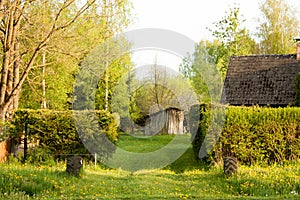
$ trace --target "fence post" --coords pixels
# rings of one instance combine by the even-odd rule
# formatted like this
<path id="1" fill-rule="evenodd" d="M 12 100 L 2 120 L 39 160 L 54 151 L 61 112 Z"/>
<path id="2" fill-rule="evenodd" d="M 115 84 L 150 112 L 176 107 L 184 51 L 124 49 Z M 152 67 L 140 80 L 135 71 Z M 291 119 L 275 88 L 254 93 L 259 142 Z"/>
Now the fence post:
<path id="1" fill-rule="evenodd" d="M 237 173 L 238 167 L 238 162 L 236 157 L 225 157 L 224 160 L 224 173 L 226 177 L 228 177 L 235 173 Z"/>
<path id="2" fill-rule="evenodd" d="M 78 156 L 74 156 L 76 155 L 69 157 L 67 159 L 67 165 L 66 172 L 69 174 L 79 177 L 83 166 L 83 161 L 82 157 Z"/>
<path id="3" fill-rule="evenodd" d="M 96 152 L 94 157 L 95 161 L 94 159 L 95 168 L 96 168 L 97 164 L 97 156 Z"/>
<path id="4" fill-rule="evenodd" d="M 27 158 L 28 143 L 27 139 L 28 133 L 28 125 L 29 124 L 25 123 L 25 127 L 23 128 L 25 128 L 24 139 L 24 158 L 23 156 L 24 162 L 25 162 Z"/>

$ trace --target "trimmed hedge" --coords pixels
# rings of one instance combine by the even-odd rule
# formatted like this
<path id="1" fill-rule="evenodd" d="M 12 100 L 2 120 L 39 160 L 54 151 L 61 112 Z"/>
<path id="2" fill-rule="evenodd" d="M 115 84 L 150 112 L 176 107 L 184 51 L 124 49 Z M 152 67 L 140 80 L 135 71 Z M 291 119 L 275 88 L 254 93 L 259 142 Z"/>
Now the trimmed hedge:
<path id="1" fill-rule="evenodd" d="M 256 163 L 262 164 L 281 163 L 288 161 L 300 159 L 300 108 L 296 107 L 277 108 L 259 107 L 227 107 L 225 111 L 226 115 L 221 133 L 218 138 L 216 133 L 211 134 L 214 130 L 217 124 L 222 124 L 219 118 L 223 114 L 215 114 L 223 112 L 221 108 L 211 109 L 207 104 L 192 108 L 191 117 L 197 113 L 200 118 L 198 125 L 199 127 L 193 143 L 193 147 L 196 158 L 206 135 L 210 135 L 206 143 L 214 145 L 213 149 L 206 158 L 202 159 L 205 161 L 221 162 L 224 157 L 230 156 L 237 157 L 241 163 L 250 165 Z M 213 126 L 213 128 L 208 129 L 209 126 Z M 199 113 L 195 112 L 196 109 Z"/>
<path id="2" fill-rule="evenodd" d="M 12 128 L 10 130 L 11 134 L 17 138 L 26 132 L 30 144 L 36 146 L 31 149 L 31 157 L 38 156 L 38 154 L 51 154 L 53 158 L 65 158 L 64 154 L 83 154 L 96 153 L 103 158 L 109 157 L 114 150 L 114 148 L 106 148 L 101 146 L 107 139 L 114 144 L 117 142 L 117 126 L 112 115 L 108 112 L 104 111 L 63 111 L 41 110 L 19 110 L 14 113 L 12 124 Z M 83 142 L 89 141 L 89 152 L 83 144 Z M 97 127 L 101 127 L 101 131 L 95 129 L 95 122 Z M 77 117 L 73 118 L 75 114 Z"/>

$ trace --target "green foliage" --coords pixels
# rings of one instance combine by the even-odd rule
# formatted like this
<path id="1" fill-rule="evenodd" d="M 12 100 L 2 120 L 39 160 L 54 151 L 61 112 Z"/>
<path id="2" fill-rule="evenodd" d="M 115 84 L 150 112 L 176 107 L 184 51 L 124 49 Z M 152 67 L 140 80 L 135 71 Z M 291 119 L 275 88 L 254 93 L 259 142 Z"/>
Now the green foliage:
<path id="1" fill-rule="evenodd" d="M 300 152 L 299 148 L 300 142 L 300 120 L 300 108 L 289 107 L 287 108 L 238 107 L 228 107 L 226 110 L 226 120 L 221 133 L 219 140 L 216 144 L 206 160 L 218 162 L 221 162 L 224 157 L 229 156 L 233 156 L 238 158 L 239 162 L 246 164 L 251 164 L 258 163 L 262 164 L 279 163 L 283 163 L 289 160 L 296 160 L 300 158 Z M 214 117 L 212 117 L 211 110 L 207 109 L 207 110 L 200 109 L 201 117 L 197 134 L 193 143 L 193 147 L 196 155 L 198 155 L 199 150 L 208 131 L 212 121 L 216 121 Z M 216 109 L 216 112 L 221 112 L 221 109 Z"/>
<path id="2" fill-rule="evenodd" d="M 132 119 L 135 123 L 141 126 L 145 126 L 145 121 L 149 115 L 171 107 L 174 108 L 179 108 L 187 112 L 190 106 L 197 103 L 197 97 L 192 87 L 190 82 L 186 79 L 173 70 L 164 66 L 158 65 L 155 63 L 150 66 L 145 66 L 142 68 L 135 69 L 131 74 L 128 81 L 128 90 L 130 90 L 130 98 L 128 98 L 129 104 L 128 115 L 126 120 L 128 125 L 130 124 L 128 119 Z M 121 92 L 125 93 L 124 91 Z"/>
<path id="3" fill-rule="evenodd" d="M 20 96 L 20 108 L 39 109 L 42 101 L 46 100 L 47 109 L 58 110 L 70 109 L 72 93 L 75 77 L 79 62 L 83 60 L 98 46 L 108 41 L 118 33 L 122 32 L 129 24 L 131 4 L 128 0 L 116 0 L 95 2 L 77 18 L 73 20 L 74 14 L 79 9 L 80 1 L 74 1 L 66 2 L 68 5 L 57 20 L 55 26 L 61 25 L 67 22 L 74 21 L 70 26 L 55 34 L 49 39 L 48 44 L 43 47 L 44 49 L 37 56 L 34 62 L 34 66 L 25 81 Z M 27 52 L 33 48 L 34 50 L 36 44 L 50 32 L 54 24 L 55 17 L 63 3 L 51 0 L 43 0 L 39 1 L 31 1 L 25 9 L 26 18 L 31 22 L 22 22 L 23 31 L 20 40 L 24 46 L 21 52 Z M 122 55 L 121 58 L 115 59 L 109 71 L 109 89 L 110 94 L 118 79 L 122 74 L 130 61 L 129 55 Z M 109 60 L 114 56 L 112 54 L 120 56 L 122 54 L 113 50 L 110 46 Z M 97 102 L 96 109 L 102 109 L 103 102 L 98 101 L 102 96 L 97 97 Z M 31 57 L 25 54 L 22 58 L 27 62 Z M 121 45 L 121 41 L 117 42 L 115 46 Z M 103 55 L 98 54 L 97 57 L 103 57 Z"/>
<path id="4" fill-rule="evenodd" d="M 96 111 L 92 112 L 84 111 L 61 111 L 39 110 L 19 110 L 14 114 L 13 123 L 14 127 L 10 131 L 16 138 L 24 133 L 24 129 L 31 144 L 36 146 L 29 151 L 30 154 L 29 159 L 31 161 L 46 161 L 53 157 L 54 159 L 59 158 L 65 158 L 60 154 L 87 154 L 89 153 L 83 144 L 83 142 L 91 141 L 89 145 L 91 153 L 98 153 L 101 158 L 107 158 L 115 149 L 108 149 L 100 145 L 104 144 L 95 142 L 102 142 L 108 140 L 114 143 L 116 143 L 118 135 L 117 134 L 117 128 L 112 115 L 105 111 Z M 101 129 L 93 129 L 92 125 L 96 125 L 96 127 L 101 127 Z M 93 116 L 93 118 L 89 118 L 88 116 Z M 76 116 L 74 121 L 75 114 Z"/>
<path id="5" fill-rule="evenodd" d="M 215 63 L 218 67 L 218 69 L 224 78 L 226 73 L 229 62 L 230 56 L 247 55 L 251 54 L 256 53 L 256 44 L 254 40 L 251 36 L 249 32 L 242 24 L 246 21 L 240 16 L 240 8 L 237 6 L 232 8 L 229 8 L 229 12 L 226 12 L 224 17 L 218 22 L 214 23 L 216 29 L 210 30 L 212 34 L 217 40 L 219 42 L 216 46 L 216 50 L 213 55 L 217 55 L 217 59 L 215 59 Z"/>
<path id="6" fill-rule="evenodd" d="M 26 162 L 41 165 L 41 164 L 44 165 L 52 166 L 55 164 L 55 156 L 54 156 L 52 151 L 46 147 L 42 146 L 43 147 L 36 147 L 28 150 L 30 151 L 26 152 L 28 153 L 28 156 L 26 158 Z M 56 156 L 56 158 L 58 158 L 60 159 L 64 157 Z M 25 159 L 24 160 L 25 162 Z"/>
<path id="7" fill-rule="evenodd" d="M 96 93 L 95 98 L 96 106 L 95 104 L 96 109 L 105 109 L 106 104 L 105 100 L 106 96 L 106 90 L 108 90 L 108 110 L 112 110 L 112 106 L 116 106 L 120 107 L 124 106 L 127 102 L 126 102 L 128 95 L 127 89 L 127 85 L 124 81 L 124 77 L 128 78 L 127 77 L 128 72 L 131 68 L 133 64 L 132 64 L 130 56 L 128 52 L 128 47 L 129 45 L 126 40 L 120 38 L 117 40 L 110 40 L 107 45 L 109 45 L 109 53 L 108 51 L 109 56 L 108 58 L 102 57 L 104 63 L 101 65 L 98 64 L 96 67 L 100 67 L 104 70 L 99 79 L 99 83 L 98 84 Z M 122 88 L 123 95 L 114 95 L 116 88 L 120 89 Z M 98 57 L 100 52 L 94 52 L 93 57 Z M 105 44 L 102 50 L 104 54 L 108 50 L 105 50 Z M 106 60 L 109 63 L 106 67 Z M 112 97 L 114 101 L 112 105 Z M 117 96 L 120 99 L 116 99 Z"/>
<path id="8" fill-rule="evenodd" d="M 258 28 L 257 36 L 259 37 L 260 41 L 260 53 L 267 54 L 282 54 L 295 53 L 295 44 L 293 38 L 298 35 L 299 25 L 299 20 L 296 15 L 297 11 L 285 0 L 265 0 L 260 6 L 261 16 L 263 16 L 259 18 L 260 25 Z"/>
<path id="9" fill-rule="evenodd" d="M 209 98 L 208 92 L 211 92 L 211 85 L 219 84 L 214 77 L 212 80 L 213 84 L 205 82 L 206 80 L 207 70 L 213 70 L 209 68 L 216 68 L 219 74 L 223 78 L 225 78 L 226 73 L 229 62 L 231 56 L 248 55 L 257 53 L 257 47 L 256 43 L 250 34 L 249 30 L 247 30 L 243 23 L 245 22 L 240 14 L 240 8 L 237 6 L 229 9 L 229 12 L 226 12 L 224 17 L 219 21 L 214 23 L 215 28 L 209 29 L 215 39 L 214 41 L 200 41 L 197 45 L 195 53 L 193 54 L 194 60 L 190 58 L 191 56 L 185 58 L 179 69 L 184 75 L 192 80 L 194 86 L 197 90 L 198 94 L 203 96 L 202 98 L 202 102 L 208 102 Z"/>
<path id="10" fill-rule="evenodd" d="M 2 133 L 0 135 L 0 142 L 4 141 L 9 135 L 9 131 L 8 131 L 12 125 L 11 124 L 9 121 L 2 122 L 4 121 L 0 120 L 0 127 L 1 127 L 0 129 Z"/>
<path id="11" fill-rule="evenodd" d="M 198 100 L 202 103 L 212 103 L 219 102 L 221 94 L 222 80 L 221 73 L 218 71 L 216 63 L 215 63 L 218 58 L 214 57 L 215 54 L 212 46 L 207 46 L 207 43 L 201 42 L 196 46 L 196 49 L 193 55 L 188 57 L 184 59 L 180 67 L 180 72 L 186 76 L 184 77 L 189 80 L 192 87 L 198 96 Z M 212 53 L 213 55 L 209 54 Z M 194 104 L 189 104 L 192 105 Z"/>
<path id="12" fill-rule="evenodd" d="M 44 97 L 47 103 L 47 108 L 54 110 L 62 110 L 69 109 L 70 105 L 72 101 L 71 96 L 75 79 L 74 75 L 78 67 L 78 64 L 76 59 L 59 54 L 54 53 L 47 55 L 47 61 L 53 64 L 48 64 L 45 70 L 46 72 L 44 75 L 41 68 L 36 68 L 32 70 L 27 79 L 24 83 L 21 93 L 19 103 L 19 108 L 36 109 L 40 109 Z M 44 78 L 46 86 L 46 94 L 43 98 L 41 84 Z M 36 62 L 41 62 L 39 56 Z"/>
<path id="13" fill-rule="evenodd" d="M 88 109 L 107 110 L 111 111 L 111 106 L 123 107 L 126 103 L 126 97 L 128 97 L 127 90 L 127 86 L 124 82 L 124 76 L 127 77 L 127 73 L 130 69 L 132 65 L 128 52 L 128 42 L 123 38 L 111 38 L 94 48 L 83 61 L 76 76 L 76 81 L 74 87 L 73 98 L 74 96 L 73 109 L 80 110 Z M 116 89 L 122 88 L 122 94 L 116 95 L 114 93 Z M 114 99 L 113 105 L 111 105 L 113 96 L 119 99 Z M 123 114 L 121 111 L 120 113 L 121 117 Z"/>
<path id="14" fill-rule="evenodd" d="M 209 113 L 207 110 L 209 109 L 208 104 L 202 104 L 200 105 L 196 105 L 192 107 L 191 108 L 189 114 L 189 123 L 190 131 L 193 135 L 192 138 L 192 142 L 194 154 L 195 158 L 198 159 L 198 154 L 199 156 L 200 149 L 203 143 L 207 132 L 208 126 L 208 120 L 207 118 Z M 202 160 L 207 163 L 207 157 L 206 157 Z"/>

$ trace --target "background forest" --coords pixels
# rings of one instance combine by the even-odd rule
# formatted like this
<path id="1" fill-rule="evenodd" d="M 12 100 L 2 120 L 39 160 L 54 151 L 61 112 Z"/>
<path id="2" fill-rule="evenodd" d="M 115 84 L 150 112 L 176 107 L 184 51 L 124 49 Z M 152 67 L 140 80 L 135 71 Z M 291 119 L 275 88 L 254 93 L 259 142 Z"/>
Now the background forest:
<path id="1" fill-rule="evenodd" d="M 199 65 L 207 65 L 206 69 L 217 68 L 217 71 L 224 79 L 230 56 L 235 55 L 262 54 L 282 54 L 295 53 L 295 42 L 293 38 L 298 35 L 299 21 L 296 17 L 294 8 L 283 0 L 266 0 L 261 2 L 260 6 L 259 25 L 256 32 L 251 32 L 244 25 L 245 21 L 238 5 L 229 8 L 223 18 L 213 24 L 209 29 L 214 39 L 210 41 L 199 41 L 195 53 L 186 57 L 183 61 L 179 70 L 182 75 L 171 73 L 163 66 L 151 66 L 147 72 L 150 79 L 154 80 L 156 84 L 149 85 L 142 83 L 134 68 L 129 51 L 131 46 L 123 39 L 113 37 L 127 29 L 132 19 L 131 12 L 132 6 L 129 0 L 78 1 L 74 0 L 60 1 L 46 1 L 42 0 L 30 1 L 14 1 L 1 1 L 1 58 L 0 113 L 2 121 L 10 118 L 13 111 L 19 108 L 66 110 L 71 109 L 72 103 L 76 98 L 73 94 L 74 86 L 85 91 L 84 85 L 75 85 L 75 79 L 80 68 L 87 67 L 81 62 L 93 53 L 101 57 L 99 64 L 95 66 L 104 70 L 100 77 L 95 96 L 95 109 L 112 111 L 112 99 L 116 86 L 123 88 L 123 95 L 116 95 L 113 105 L 123 108 L 129 107 L 133 120 L 146 114 L 154 103 L 164 108 L 176 105 L 174 94 L 161 85 L 167 83 L 174 86 L 181 94 L 186 96 L 188 92 L 176 81 L 183 77 L 187 79 L 190 85 L 196 92 L 201 103 L 210 101 L 207 85 L 203 80 L 203 72 L 199 72 Z M 122 84 L 118 84 L 123 76 L 127 77 Z M 108 50 L 106 55 L 99 55 L 99 47 L 102 53 Z M 147 85 L 137 89 L 136 86 L 142 84 Z M 126 102 L 130 96 L 130 105 Z M 98 52 L 94 51 L 97 46 Z"/>
<path id="2" fill-rule="evenodd" d="M 214 39 L 198 42 L 194 53 L 185 57 L 180 65 L 178 73 L 165 66 L 158 65 L 157 58 L 153 58 L 154 64 L 142 67 L 136 66 L 132 59 L 129 42 L 124 38 L 115 36 L 127 30 L 133 18 L 131 14 L 133 8 L 130 0 L 98 0 L 78 1 L 74 0 L 56 1 L 41 0 L 31 1 L 14 0 L 16 1 L 1 1 L 0 47 L 1 63 L 0 94 L 0 118 L 3 123 L 11 120 L 13 113 L 19 109 L 79 110 L 88 109 L 104 110 L 114 114 L 117 121 L 121 121 L 121 128 L 134 130 L 132 121 L 143 126 L 148 115 L 170 107 L 181 107 L 187 115 L 192 104 L 199 103 L 218 102 L 220 95 L 230 56 L 257 54 L 284 54 L 295 53 L 295 42 L 294 37 L 298 35 L 299 21 L 296 16 L 296 10 L 284 0 L 266 0 L 261 2 L 257 30 L 252 32 L 245 27 L 245 21 L 238 5 L 229 8 L 221 19 L 208 27 Z M 205 81 L 206 74 L 212 75 L 210 83 Z"/>

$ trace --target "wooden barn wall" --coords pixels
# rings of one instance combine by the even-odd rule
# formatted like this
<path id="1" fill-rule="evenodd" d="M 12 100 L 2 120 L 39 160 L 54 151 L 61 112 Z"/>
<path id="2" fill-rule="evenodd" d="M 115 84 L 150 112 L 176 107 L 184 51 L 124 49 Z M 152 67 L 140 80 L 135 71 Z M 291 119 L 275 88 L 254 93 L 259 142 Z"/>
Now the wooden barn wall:
<path id="1" fill-rule="evenodd" d="M 154 135 L 159 133 L 176 134 L 180 134 L 184 133 L 183 127 L 184 115 L 183 111 L 182 111 L 178 109 L 167 109 L 165 110 L 151 114 L 146 123 L 145 130 L 145 135 Z"/>

